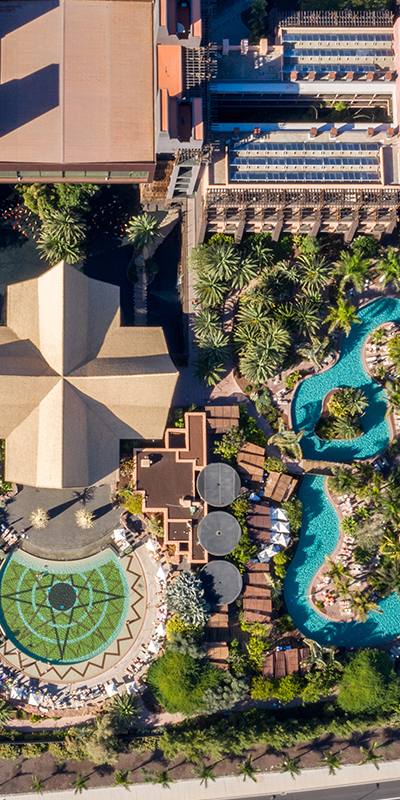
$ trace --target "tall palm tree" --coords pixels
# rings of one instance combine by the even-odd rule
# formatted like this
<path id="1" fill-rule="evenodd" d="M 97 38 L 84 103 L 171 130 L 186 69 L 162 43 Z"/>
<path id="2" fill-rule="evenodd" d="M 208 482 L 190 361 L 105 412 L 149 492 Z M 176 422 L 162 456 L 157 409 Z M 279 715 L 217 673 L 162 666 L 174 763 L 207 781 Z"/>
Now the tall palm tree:
<path id="1" fill-rule="evenodd" d="M 39 779 L 35 776 L 33 776 L 32 779 L 31 791 L 35 791 L 38 794 L 43 795 L 43 789 L 44 781 L 43 779 Z"/>
<path id="2" fill-rule="evenodd" d="M 395 410 L 400 411 L 400 378 L 398 378 L 393 381 L 385 381 L 385 390 L 388 396 L 388 405 L 385 417 L 388 417 Z"/>
<path id="3" fill-rule="evenodd" d="M 358 422 L 354 421 L 351 417 L 347 416 L 343 416 L 338 418 L 334 420 L 332 427 L 333 433 L 334 431 L 335 438 L 345 440 L 352 440 L 358 437 L 363 432 Z"/>
<path id="4" fill-rule="evenodd" d="M 397 370 L 399 370 L 400 366 L 400 335 L 394 335 L 390 340 L 388 344 L 388 352 L 390 357 L 394 363 Z"/>
<path id="5" fill-rule="evenodd" d="M 359 485 L 358 475 L 357 477 L 350 468 L 343 464 L 332 468 L 332 475 L 328 480 L 329 489 L 333 492 L 338 495 L 348 492 L 354 495 Z"/>
<path id="6" fill-rule="evenodd" d="M 81 260 L 84 256 L 84 251 L 82 245 L 84 236 L 77 241 L 70 241 L 54 236 L 49 227 L 45 224 L 42 229 L 37 247 L 40 252 L 40 257 L 46 260 L 53 266 L 63 260 L 72 265 Z"/>
<path id="7" fill-rule="evenodd" d="M 267 330 L 259 341 L 252 341 L 246 349 L 241 353 L 240 364 L 241 371 L 245 378 L 250 382 L 260 384 L 266 383 L 268 379 L 275 374 L 285 354 L 290 340 L 290 336 L 287 330 L 276 321 L 272 320 Z"/>
<path id="8" fill-rule="evenodd" d="M 338 751 L 335 755 L 330 748 L 319 761 L 326 764 L 329 770 L 329 775 L 333 775 L 336 774 L 336 770 L 341 769 L 341 765 L 340 763 L 342 755 L 342 751 Z"/>
<path id="9" fill-rule="evenodd" d="M 257 234 L 250 237 L 244 241 L 242 248 L 243 252 L 250 254 L 257 264 L 259 270 L 263 269 L 271 263 L 273 259 L 273 251 L 269 245 L 271 240 L 270 237 L 266 237 L 265 234 Z"/>
<path id="10" fill-rule="evenodd" d="M 74 786 L 75 786 L 75 789 L 74 794 L 81 794 L 83 790 L 88 790 L 87 783 L 89 780 L 89 776 L 84 776 L 80 773 L 78 773 L 76 780 L 69 785 Z"/>
<path id="11" fill-rule="evenodd" d="M 371 747 L 367 749 L 360 747 L 360 751 L 363 756 L 363 758 L 359 765 L 363 765 L 369 763 L 373 763 L 377 770 L 379 770 L 379 766 L 378 762 L 384 757 L 380 754 L 376 753 L 376 749 L 381 746 L 381 743 L 377 741 L 374 741 L 371 746 Z"/>
<path id="12" fill-rule="evenodd" d="M 210 780 L 215 782 L 216 778 L 213 773 L 214 773 L 215 764 L 208 766 L 203 763 L 197 768 L 192 769 L 194 773 L 200 780 L 200 785 L 204 784 L 205 788 L 207 788 L 209 779 Z"/>
<path id="13" fill-rule="evenodd" d="M 380 553 L 390 556 L 392 559 L 395 558 L 400 559 L 400 542 L 398 538 L 393 538 L 386 534 L 383 535 L 379 549 Z"/>
<path id="14" fill-rule="evenodd" d="M 207 386 L 214 386 L 220 382 L 225 370 L 224 363 L 216 358 L 213 350 L 207 349 L 209 350 L 201 349 L 195 362 L 195 373 L 201 381 L 205 381 Z"/>
<path id="15" fill-rule="evenodd" d="M 279 425 L 278 432 L 268 439 L 268 444 L 275 444 L 280 449 L 282 453 L 294 458 L 299 461 L 302 459 L 302 450 L 300 444 L 300 442 L 305 433 L 304 429 L 300 431 L 296 434 L 293 430 L 287 430 L 282 419 L 280 419 L 278 425 Z"/>
<path id="16" fill-rule="evenodd" d="M 387 332 L 384 327 L 379 327 L 374 331 L 372 335 L 374 344 L 379 344 L 387 340 Z"/>
<path id="17" fill-rule="evenodd" d="M 144 776 L 144 783 L 151 783 L 154 785 L 160 785 L 164 788 L 168 788 L 171 783 L 176 781 L 170 777 L 169 772 L 169 768 L 162 771 L 151 771 L 141 768 L 141 772 Z"/>
<path id="18" fill-rule="evenodd" d="M 13 715 L 13 711 L 12 707 L 8 705 L 8 704 L 5 700 L 1 699 L 0 702 L 0 723 L 5 723 L 9 721 L 12 717 Z"/>
<path id="19" fill-rule="evenodd" d="M 364 282 L 368 276 L 371 264 L 370 260 L 362 257 L 361 253 L 358 251 L 352 253 L 348 251 L 343 251 L 340 256 L 339 260 L 335 264 L 333 276 L 339 280 L 339 285 L 342 290 L 349 284 L 354 286 L 357 290 L 361 292 L 364 286 Z"/>
<path id="20" fill-rule="evenodd" d="M 322 337 L 324 338 L 311 337 L 311 343 L 307 343 L 298 348 L 297 351 L 304 359 L 311 362 L 317 372 L 318 372 L 330 350 L 332 349 L 332 340 L 327 336 Z"/>
<path id="21" fill-rule="evenodd" d="M 137 721 L 139 714 L 139 705 L 137 697 L 124 692 L 123 694 L 114 696 L 109 703 L 107 710 L 107 712 L 112 722 L 118 730 L 128 730 Z"/>
<path id="22" fill-rule="evenodd" d="M 228 355 L 229 341 L 228 337 L 223 332 L 221 329 L 216 329 L 211 331 L 208 337 L 201 338 L 199 342 L 199 348 L 207 350 L 212 350 L 215 355 L 215 360 L 224 361 Z"/>
<path id="23" fill-rule="evenodd" d="M 371 586 L 382 596 L 387 596 L 392 594 L 395 590 L 400 597 L 400 561 L 398 557 L 395 560 L 388 564 L 383 564 L 374 572 L 369 581 Z"/>
<path id="24" fill-rule="evenodd" d="M 328 665 L 334 665 L 338 669 L 342 670 L 343 668 L 342 664 L 335 658 L 336 648 L 333 646 L 328 646 L 322 645 L 312 639 L 306 638 L 303 640 L 305 646 L 309 648 L 310 654 L 307 658 L 303 660 L 301 666 L 309 670 L 314 667 L 318 670 L 322 671 L 326 671 Z M 325 656 L 329 656 L 327 660 L 325 660 Z"/>
<path id="25" fill-rule="evenodd" d="M 384 256 L 380 259 L 376 265 L 376 269 L 379 275 L 383 277 L 382 283 L 385 288 L 390 282 L 394 285 L 396 289 L 400 289 L 400 252 L 389 246 Z"/>
<path id="26" fill-rule="evenodd" d="M 232 239 L 213 239 L 206 247 L 204 257 L 204 265 L 208 275 L 221 281 L 230 281 L 237 273 L 240 263 L 240 255 L 237 247 Z"/>
<path id="27" fill-rule="evenodd" d="M 160 236 L 159 229 L 160 226 L 158 220 L 152 215 L 147 212 L 135 216 L 127 223 L 126 230 L 127 239 L 134 247 L 136 253 L 141 253 L 144 248 L 150 248 Z"/>
<path id="28" fill-rule="evenodd" d="M 309 334 L 314 335 L 319 326 L 321 318 L 318 305 L 310 298 L 306 296 L 297 300 L 293 310 L 295 322 L 300 332 L 304 334 Z"/>
<path id="29" fill-rule="evenodd" d="M 220 319 L 217 313 L 213 309 L 207 308 L 200 311 L 195 317 L 192 323 L 192 328 L 197 338 L 205 338 L 209 337 L 210 333 L 219 329 L 220 327 Z"/>
<path id="30" fill-rule="evenodd" d="M 299 278 L 303 291 L 307 293 L 317 291 L 323 288 L 329 281 L 331 273 L 331 268 L 325 258 L 319 254 L 309 253 L 304 253 L 299 256 L 297 260 L 299 268 Z"/>
<path id="31" fill-rule="evenodd" d="M 196 283 L 194 286 L 197 300 L 206 308 L 215 308 L 221 305 L 228 288 L 216 275 L 209 272 L 203 272 L 198 275 Z"/>
<path id="32" fill-rule="evenodd" d="M 247 777 L 256 782 L 255 773 L 259 770 L 252 765 L 253 758 L 252 754 L 243 762 L 238 764 L 238 768 L 239 772 L 243 775 L 243 781 L 246 781 Z"/>
<path id="33" fill-rule="evenodd" d="M 290 773 L 293 780 L 295 780 L 296 776 L 301 773 L 301 768 L 299 767 L 300 757 L 291 757 L 287 754 L 284 754 L 282 762 L 280 768 L 282 773 L 286 772 Z"/>
<path id="34" fill-rule="evenodd" d="M 373 611 L 379 613 L 383 613 L 383 611 L 375 602 L 371 600 L 371 592 L 366 592 L 362 593 L 360 590 L 356 590 L 349 595 L 349 602 L 351 611 L 354 613 L 357 620 L 364 623 L 367 620 L 369 613 Z"/>
<path id="35" fill-rule="evenodd" d="M 335 562 L 332 557 L 328 555 L 325 560 L 329 567 L 329 575 L 336 585 L 341 583 L 343 579 L 347 574 L 347 570 L 345 566 L 342 561 Z"/>
<path id="36" fill-rule="evenodd" d="M 356 308 L 349 301 L 341 297 L 338 300 L 338 304 L 336 308 L 332 308 L 324 321 L 330 322 L 329 332 L 331 332 L 337 328 L 344 330 L 348 337 L 352 324 L 361 323 L 360 318 L 355 314 Z"/>
<path id="37" fill-rule="evenodd" d="M 114 781 L 112 785 L 117 786 L 122 786 L 128 791 L 130 791 L 129 786 L 133 783 L 129 779 L 130 769 L 119 771 L 121 770 L 115 770 L 114 777 Z"/>
<path id="38" fill-rule="evenodd" d="M 271 314 L 267 304 L 261 299 L 257 298 L 251 302 L 248 302 L 241 304 L 238 312 L 236 318 L 242 324 L 253 326 L 259 329 L 267 326 L 271 321 Z"/>
<path id="39" fill-rule="evenodd" d="M 368 404 L 368 399 L 365 393 L 359 388 L 349 386 L 342 389 L 342 396 L 347 408 L 347 413 L 353 416 L 363 413 Z"/>
<path id="40" fill-rule="evenodd" d="M 252 281 L 258 274 L 259 270 L 257 262 L 249 255 L 240 261 L 239 262 L 236 271 L 230 276 L 231 284 L 234 289 L 242 289 Z"/>

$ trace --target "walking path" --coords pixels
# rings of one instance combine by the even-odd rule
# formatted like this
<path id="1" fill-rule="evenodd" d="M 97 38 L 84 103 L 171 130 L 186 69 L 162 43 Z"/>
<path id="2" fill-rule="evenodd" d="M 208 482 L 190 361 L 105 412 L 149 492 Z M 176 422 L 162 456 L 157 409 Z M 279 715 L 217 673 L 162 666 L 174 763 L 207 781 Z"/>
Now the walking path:
<path id="1" fill-rule="evenodd" d="M 232 800 L 236 798 L 271 797 L 295 791 L 301 793 L 319 789 L 331 789 L 337 787 L 346 787 L 354 785 L 398 780 L 400 772 L 400 761 L 380 762 L 379 773 L 373 764 L 345 766 L 334 775 L 329 775 L 328 768 L 304 770 L 294 781 L 288 773 L 259 773 L 255 782 L 249 779 L 244 782 L 242 777 L 232 776 L 217 779 L 213 782 L 209 781 L 207 788 L 200 785 L 199 779 L 180 781 L 170 784 L 167 791 L 160 786 L 149 784 L 131 785 L 129 796 L 124 787 L 96 787 L 85 792 L 86 800 L 124 800 L 166 800 L 189 800 Z M 45 796 L 51 800 L 73 800 L 74 790 L 69 791 L 45 792 Z M 0 799 L 15 797 L 19 800 L 32 800 L 32 794 L 4 795 L 0 794 Z"/>

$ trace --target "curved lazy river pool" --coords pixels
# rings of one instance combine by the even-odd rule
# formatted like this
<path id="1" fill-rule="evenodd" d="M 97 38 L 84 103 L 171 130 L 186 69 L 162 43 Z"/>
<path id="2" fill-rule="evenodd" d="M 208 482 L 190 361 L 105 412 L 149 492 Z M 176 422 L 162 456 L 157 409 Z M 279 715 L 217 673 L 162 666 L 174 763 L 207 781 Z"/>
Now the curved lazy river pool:
<path id="1" fill-rule="evenodd" d="M 293 429 L 297 432 L 306 429 L 301 445 L 305 459 L 341 462 L 374 457 L 387 447 L 389 440 L 389 427 L 385 415 L 387 405 L 385 392 L 370 377 L 363 366 L 362 351 L 366 336 L 376 328 L 388 321 L 400 322 L 400 300 L 387 297 L 372 301 L 357 312 L 362 324 L 354 324 L 348 337 L 343 336 L 339 360 L 331 369 L 306 379 L 297 388 L 291 407 Z M 335 509 L 325 492 L 325 476 L 304 475 L 299 494 L 303 507 L 303 523 L 298 546 L 284 581 L 284 591 L 287 608 L 296 625 L 303 634 L 323 644 L 351 647 L 376 645 L 392 639 L 400 634 L 400 597 L 395 593 L 380 602 L 383 614 L 371 612 L 365 623 L 351 621 L 333 622 L 318 612 L 310 602 L 310 586 L 314 575 L 337 545 L 339 537 L 339 520 Z M 321 413 L 323 400 L 328 391 L 342 385 L 360 387 L 368 396 L 369 406 L 362 419 L 364 434 L 356 440 L 347 441 L 323 442 L 313 432 Z"/>

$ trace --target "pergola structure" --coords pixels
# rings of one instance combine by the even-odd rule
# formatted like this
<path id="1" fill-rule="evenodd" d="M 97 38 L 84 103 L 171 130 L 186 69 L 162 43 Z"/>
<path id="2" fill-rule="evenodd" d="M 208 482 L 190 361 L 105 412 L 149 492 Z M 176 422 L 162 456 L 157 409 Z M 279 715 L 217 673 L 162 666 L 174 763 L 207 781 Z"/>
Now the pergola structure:
<path id="1" fill-rule="evenodd" d="M 89 278 L 63 261 L 39 277 L 9 286 L 7 296 L 7 325 L 0 328 L 0 438 L 6 439 L 5 480 L 30 486 L 52 488 L 84 487 L 99 483 L 112 482 L 118 479 L 120 439 L 162 439 L 177 378 L 177 372 L 169 356 L 162 328 L 121 327 L 119 287 Z"/>

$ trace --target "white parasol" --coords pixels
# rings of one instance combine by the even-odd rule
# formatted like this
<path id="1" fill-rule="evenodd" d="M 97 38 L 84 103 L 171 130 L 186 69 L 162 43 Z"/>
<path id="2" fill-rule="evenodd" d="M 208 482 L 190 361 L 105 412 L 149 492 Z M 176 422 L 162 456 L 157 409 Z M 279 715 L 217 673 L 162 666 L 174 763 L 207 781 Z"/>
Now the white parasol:
<path id="1" fill-rule="evenodd" d="M 117 694 L 119 694 L 118 693 L 115 682 L 113 681 L 109 681 L 109 682 L 105 684 L 105 690 L 109 697 L 111 697 Z"/>
<path id="2" fill-rule="evenodd" d="M 155 542 L 155 540 L 151 538 L 149 538 L 147 542 L 145 544 L 146 549 L 147 549 L 151 552 L 155 552 L 158 550 L 159 546 L 157 542 Z"/>
<path id="3" fill-rule="evenodd" d="M 157 579 L 161 582 L 166 583 L 168 572 L 161 564 L 156 574 Z"/>
<path id="4" fill-rule="evenodd" d="M 275 532 L 271 538 L 271 543 L 272 543 L 286 547 L 288 546 L 291 540 L 289 536 L 283 533 L 281 533 Z"/>
<path id="5" fill-rule="evenodd" d="M 288 518 L 286 512 L 279 508 L 271 508 L 270 515 L 271 513 L 271 519 L 277 520 L 288 521 Z"/>
<path id="6" fill-rule="evenodd" d="M 258 560 L 262 563 L 267 563 L 270 561 L 270 557 L 266 554 L 266 550 L 265 549 L 261 551 L 260 551 L 257 556 Z"/>
<path id="7" fill-rule="evenodd" d="M 164 624 L 161 621 L 160 623 L 157 627 L 155 632 L 158 637 L 164 637 L 166 633 L 166 629 Z"/>
<path id="8" fill-rule="evenodd" d="M 290 525 L 281 521 L 275 521 L 271 523 L 271 531 L 282 533 L 289 533 L 290 531 Z"/>
<path id="9" fill-rule="evenodd" d="M 148 647 L 148 652 L 152 653 L 157 655 L 161 647 L 161 643 L 157 641 L 153 640 L 151 640 Z"/>
<path id="10" fill-rule="evenodd" d="M 275 544 L 270 544 L 269 546 L 265 548 L 265 553 L 271 558 L 275 556 L 278 551 L 279 553 L 280 548 Z"/>

